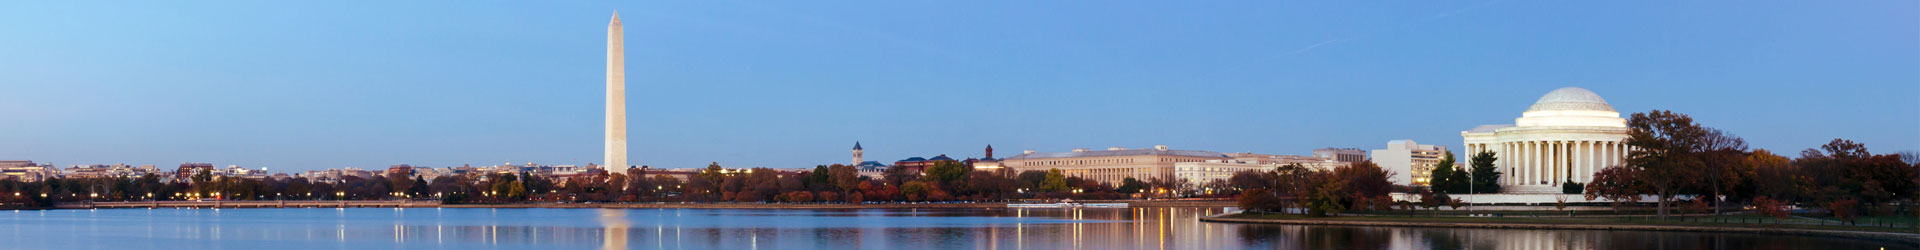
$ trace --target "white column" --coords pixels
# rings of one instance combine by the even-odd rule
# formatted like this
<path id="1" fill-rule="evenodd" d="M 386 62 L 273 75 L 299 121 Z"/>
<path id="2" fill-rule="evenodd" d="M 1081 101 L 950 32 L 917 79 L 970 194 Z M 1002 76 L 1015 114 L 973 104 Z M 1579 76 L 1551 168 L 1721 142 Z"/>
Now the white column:
<path id="1" fill-rule="evenodd" d="M 1591 173 L 1590 168 L 1596 164 L 1593 161 L 1598 158 L 1595 155 L 1594 141 L 1582 141 L 1582 158 L 1581 165 L 1578 169 L 1577 167 L 1574 175 L 1576 180 L 1580 182 L 1589 182 L 1587 179 L 1587 174 Z"/>
<path id="2" fill-rule="evenodd" d="M 1594 170 L 1599 163 L 1600 158 L 1599 157 L 1599 140 L 1589 140 L 1586 143 L 1586 167 L 1580 167 L 1580 183 L 1594 183 Z"/>
<path id="3" fill-rule="evenodd" d="M 1525 185 L 1529 178 L 1526 177 L 1527 170 L 1531 168 L 1532 165 L 1530 161 L 1530 142 L 1526 141 L 1515 142 L 1516 149 L 1515 158 L 1514 173 L 1511 174 L 1514 178 L 1515 185 Z"/>
<path id="4" fill-rule="evenodd" d="M 1553 187 L 1559 187 L 1559 181 L 1561 181 L 1560 173 L 1566 173 L 1565 168 L 1567 165 L 1567 143 L 1562 140 L 1554 140 L 1548 146 L 1548 150 L 1553 156 L 1553 163 L 1548 163 L 1548 185 L 1553 185 Z"/>
<path id="5" fill-rule="evenodd" d="M 1543 142 L 1539 141 L 1529 141 L 1529 153 L 1530 163 L 1527 172 L 1528 177 L 1526 185 L 1537 185 L 1539 182 L 1540 167 L 1543 162 L 1544 164 L 1542 150 Z"/>
<path id="6" fill-rule="evenodd" d="M 1513 176 L 1514 176 L 1512 168 L 1515 156 L 1513 154 L 1514 150 L 1513 146 L 1514 142 L 1501 142 L 1501 151 L 1497 155 L 1499 164 L 1497 169 L 1507 173 L 1499 181 L 1504 185 L 1513 185 Z"/>
<path id="7" fill-rule="evenodd" d="M 1536 166 L 1535 159 L 1537 159 L 1535 141 L 1526 141 L 1522 143 L 1522 152 L 1524 159 L 1519 169 L 1519 173 L 1521 185 L 1531 185 L 1533 180 L 1532 175 Z"/>

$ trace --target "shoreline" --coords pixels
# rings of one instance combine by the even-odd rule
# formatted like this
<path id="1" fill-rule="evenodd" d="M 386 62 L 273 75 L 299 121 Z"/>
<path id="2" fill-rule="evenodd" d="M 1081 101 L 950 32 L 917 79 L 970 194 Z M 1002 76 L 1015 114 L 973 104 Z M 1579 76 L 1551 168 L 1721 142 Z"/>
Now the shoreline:
<path id="1" fill-rule="evenodd" d="M 1593 230 L 1699 232 L 1767 234 L 1847 238 L 1898 242 L 1909 244 L 1920 245 L 1920 234 L 1908 233 L 1783 228 L 1751 227 L 1720 227 L 1698 226 L 1662 225 L 1601 224 L 1568 224 L 1501 222 L 1432 222 L 1410 221 L 1350 221 L 1303 219 L 1279 219 L 1235 218 L 1229 217 L 1242 214 L 1238 212 L 1200 217 L 1199 221 L 1217 223 L 1302 225 L 1315 226 L 1348 226 L 1460 228 L 1509 229 Z"/>
<path id="2" fill-rule="evenodd" d="M 741 209 L 883 209 L 906 208 L 1007 208 L 1007 204 L 1022 204 L 1006 202 L 985 202 L 983 203 L 895 203 L 861 204 L 803 203 L 599 203 L 593 204 L 571 203 L 490 204 L 448 204 L 439 206 L 446 208 L 643 208 Z M 1237 205 L 1231 201 L 1079 201 L 1083 203 L 1128 203 L 1130 208 L 1135 207 L 1231 207 Z"/>
<path id="3" fill-rule="evenodd" d="M 366 207 L 419 208 L 612 208 L 635 209 L 664 208 L 719 209 L 877 209 L 914 208 L 1007 208 L 1007 204 L 1022 204 L 1009 202 L 960 203 L 884 203 L 862 204 L 808 203 L 554 203 L 550 202 L 495 204 L 442 204 L 436 201 L 426 202 L 402 201 L 238 201 L 216 202 L 100 202 L 64 203 L 44 208 L 16 208 L 12 210 L 98 209 L 167 208 L 216 208 L 239 209 L 300 208 L 362 208 Z M 1235 207 L 1234 201 L 1158 201 L 1112 200 L 1106 201 L 1078 201 L 1082 203 L 1127 203 L 1129 207 Z"/>

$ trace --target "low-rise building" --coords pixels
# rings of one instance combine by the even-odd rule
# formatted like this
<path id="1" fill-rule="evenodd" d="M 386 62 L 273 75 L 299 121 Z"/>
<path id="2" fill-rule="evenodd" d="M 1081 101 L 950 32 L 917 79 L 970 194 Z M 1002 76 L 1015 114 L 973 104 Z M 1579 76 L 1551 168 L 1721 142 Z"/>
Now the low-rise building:
<path id="1" fill-rule="evenodd" d="M 1329 159 L 1339 162 L 1352 163 L 1368 160 L 1368 151 L 1355 148 L 1334 148 L 1330 147 L 1326 148 L 1317 149 L 1313 151 L 1313 157 Z"/>
<path id="2" fill-rule="evenodd" d="M 12 161 L 0 161 L 0 178 L 4 178 L 27 182 L 35 182 L 43 180 L 50 177 L 55 177 L 59 174 L 59 170 L 53 166 L 47 165 L 37 164 L 31 161 L 23 160 L 16 160 Z"/>
<path id="3" fill-rule="evenodd" d="M 1447 148 L 1443 146 L 1418 144 L 1412 140 L 1394 140 L 1387 143 L 1387 148 L 1372 150 L 1372 161 L 1384 169 L 1398 174 L 1392 175 L 1390 182 L 1401 185 L 1420 186 L 1428 185 L 1430 178 L 1431 172 L 1444 157 Z"/>

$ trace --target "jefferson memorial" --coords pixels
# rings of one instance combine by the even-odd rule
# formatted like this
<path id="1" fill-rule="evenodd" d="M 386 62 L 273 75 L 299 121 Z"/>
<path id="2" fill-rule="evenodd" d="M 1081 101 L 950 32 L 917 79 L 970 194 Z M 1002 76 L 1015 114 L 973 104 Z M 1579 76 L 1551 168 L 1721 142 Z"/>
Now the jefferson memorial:
<path id="1" fill-rule="evenodd" d="M 1626 120 L 1597 94 L 1585 89 L 1574 87 L 1566 87 L 1551 91 L 1539 99 L 1511 124 L 1483 125 L 1461 132 L 1467 153 L 1462 162 L 1479 152 L 1492 151 L 1497 156 L 1496 167 L 1502 174 L 1500 181 L 1504 193 L 1560 193 L 1560 186 L 1567 181 L 1588 183 L 1596 172 L 1605 167 L 1622 164 L 1627 148 L 1623 142 L 1627 137 Z"/>

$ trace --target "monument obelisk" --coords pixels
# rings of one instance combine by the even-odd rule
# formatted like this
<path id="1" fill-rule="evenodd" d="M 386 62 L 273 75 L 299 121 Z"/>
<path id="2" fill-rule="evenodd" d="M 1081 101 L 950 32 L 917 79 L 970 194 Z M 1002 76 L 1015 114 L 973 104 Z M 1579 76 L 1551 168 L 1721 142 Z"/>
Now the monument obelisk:
<path id="1" fill-rule="evenodd" d="M 625 99 L 624 66 L 623 29 L 616 10 L 608 27 L 607 48 L 606 91 L 605 160 L 602 168 L 609 171 L 623 171 L 628 167 Z"/>

